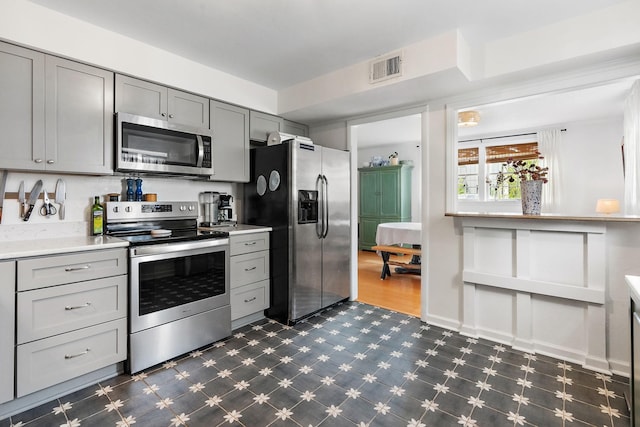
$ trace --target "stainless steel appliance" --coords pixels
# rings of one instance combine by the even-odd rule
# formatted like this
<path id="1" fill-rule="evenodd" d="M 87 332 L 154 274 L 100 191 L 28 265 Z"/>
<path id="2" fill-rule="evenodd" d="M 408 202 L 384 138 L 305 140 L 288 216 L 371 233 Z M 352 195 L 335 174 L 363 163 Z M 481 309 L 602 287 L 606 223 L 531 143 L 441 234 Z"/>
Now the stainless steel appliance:
<path id="1" fill-rule="evenodd" d="M 197 202 L 106 202 L 106 234 L 128 240 L 131 245 L 129 249 L 129 344 L 128 371 L 133 373 L 231 335 L 231 321 L 229 284 L 229 246 L 228 233 L 221 231 L 198 231 L 197 226 Z"/>
<path id="2" fill-rule="evenodd" d="M 319 146 L 297 140 L 292 140 L 279 144 L 251 149 L 251 181 L 244 187 L 244 221 L 250 224 L 271 226 L 273 230 L 270 239 L 271 273 L 270 308 L 264 312 L 269 317 L 285 322 L 293 322 L 350 296 L 350 190 L 349 153 Z"/>
<path id="3" fill-rule="evenodd" d="M 219 219 L 219 213 L 220 193 L 211 191 L 209 191 L 200 193 L 199 197 L 202 208 L 203 221 L 200 226 L 207 227 L 211 227 L 217 224 Z"/>
<path id="4" fill-rule="evenodd" d="M 213 175 L 212 148 L 212 135 L 210 129 L 201 129 L 184 126 L 179 126 L 165 121 L 124 113 L 118 113 L 116 120 L 117 125 L 116 148 L 116 167 L 117 171 L 157 174 L 208 176 Z"/>

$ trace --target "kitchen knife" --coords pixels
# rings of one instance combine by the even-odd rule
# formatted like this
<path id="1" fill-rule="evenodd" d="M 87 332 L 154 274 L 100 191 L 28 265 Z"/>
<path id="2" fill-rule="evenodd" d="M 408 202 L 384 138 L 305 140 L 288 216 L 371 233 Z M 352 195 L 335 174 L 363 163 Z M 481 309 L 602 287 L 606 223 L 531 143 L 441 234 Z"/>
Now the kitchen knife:
<path id="1" fill-rule="evenodd" d="M 1 224 L 2 216 L 3 202 L 4 200 L 6 183 L 8 174 L 9 173 L 5 170 L 3 173 L 2 177 L 0 180 L 0 222 Z"/>
<path id="2" fill-rule="evenodd" d="M 62 179 L 58 179 L 56 184 L 55 197 L 55 203 L 60 204 L 59 211 L 59 217 L 61 220 L 65 219 L 65 208 L 64 204 L 66 197 L 66 187 L 65 183 Z"/>
<path id="3" fill-rule="evenodd" d="M 18 194 L 19 208 L 19 212 L 21 220 L 24 216 L 25 212 L 25 194 L 24 187 L 24 183 L 23 179 L 20 183 Z"/>
<path id="4" fill-rule="evenodd" d="M 24 221 L 28 221 L 41 192 L 43 185 L 42 180 L 38 180 L 34 185 L 30 193 L 28 201 L 29 207 L 24 217 Z"/>

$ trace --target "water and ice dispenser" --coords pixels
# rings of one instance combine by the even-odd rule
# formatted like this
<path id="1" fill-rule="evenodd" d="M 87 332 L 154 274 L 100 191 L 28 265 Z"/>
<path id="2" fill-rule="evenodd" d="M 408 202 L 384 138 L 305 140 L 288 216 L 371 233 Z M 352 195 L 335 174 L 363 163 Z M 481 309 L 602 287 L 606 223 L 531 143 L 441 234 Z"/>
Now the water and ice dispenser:
<path id="1" fill-rule="evenodd" d="M 298 224 L 313 223 L 318 223 L 318 191 L 310 190 L 298 190 Z"/>

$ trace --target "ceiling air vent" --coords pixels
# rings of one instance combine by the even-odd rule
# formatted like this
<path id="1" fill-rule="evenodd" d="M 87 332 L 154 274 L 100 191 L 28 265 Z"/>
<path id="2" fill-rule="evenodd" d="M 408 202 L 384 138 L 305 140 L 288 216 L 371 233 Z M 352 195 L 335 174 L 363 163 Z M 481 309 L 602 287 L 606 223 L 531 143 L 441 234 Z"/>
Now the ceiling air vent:
<path id="1" fill-rule="evenodd" d="M 369 79 L 370 83 L 375 83 L 402 75 L 402 56 L 401 52 L 397 52 L 377 58 L 370 63 Z"/>

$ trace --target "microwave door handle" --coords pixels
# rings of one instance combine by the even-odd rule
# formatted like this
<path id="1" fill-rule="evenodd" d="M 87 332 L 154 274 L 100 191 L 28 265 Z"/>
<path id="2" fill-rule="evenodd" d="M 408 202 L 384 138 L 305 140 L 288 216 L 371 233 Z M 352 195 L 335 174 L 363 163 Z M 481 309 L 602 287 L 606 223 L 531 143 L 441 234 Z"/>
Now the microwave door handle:
<path id="1" fill-rule="evenodd" d="M 204 144 L 203 139 L 201 135 L 196 135 L 198 146 L 197 167 L 202 167 L 202 165 L 204 158 Z"/>

